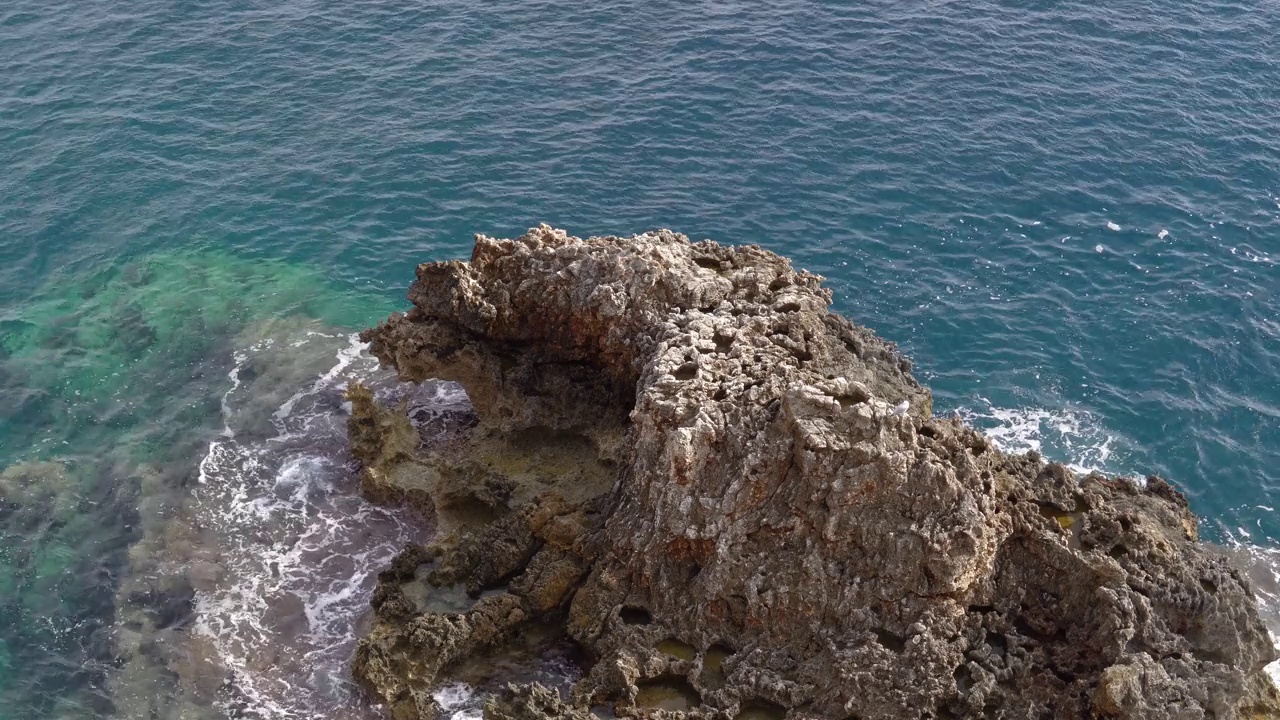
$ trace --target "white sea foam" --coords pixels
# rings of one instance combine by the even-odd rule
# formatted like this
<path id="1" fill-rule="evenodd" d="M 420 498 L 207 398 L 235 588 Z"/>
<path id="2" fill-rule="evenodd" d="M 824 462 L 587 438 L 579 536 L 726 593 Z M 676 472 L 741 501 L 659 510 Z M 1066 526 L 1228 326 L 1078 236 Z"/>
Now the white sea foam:
<path id="1" fill-rule="evenodd" d="M 232 414 L 247 412 L 237 402 L 250 403 L 254 390 L 243 372 L 258 353 L 271 348 L 268 340 L 235 355 L 235 368 L 228 374 L 232 387 L 223 397 L 225 430 L 200 461 L 195 513 L 217 553 L 224 575 L 196 593 L 193 640 L 208 644 L 229 680 L 223 700 L 231 716 L 235 707 L 251 707 L 262 720 L 367 720 L 378 716 L 353 689 L 347 673 L 359 620 L 367 611 L 377 573 L 411 540 L 420 540 L 417 522 L 402 513 L 373 506 L 359 497 L 347 455 L 341 392 L 352 379 L 366 380 L 378 373 L 376 364 L 356 338 L 312 332 L 288 345 L 290 353 L 333 352 L 333 365 L 269 413 L 277 435 L 269 438 L 238 437 L 232 430 Z M 466 403 L 464 392 L 447 385 L 413 401 L 429 411 L 434 399 L 452 409 Z"/>
<path id="2" fill-rule="evenodd" d="M 1037 451 L 1049 458 L 1062 462 L 1077 472 L 1115 472 L 1108 464 L 1113 454 L 1115 437 L 1106 431 L 1092 414 L 1085 410 L 1073 409 L 1052 410 L 1041 408 L 999 408 L 984 399 L 985 407 L 959 410 L 962 417 L 973 426 L 984 431 L 1000 449 L 1010 452 Z"/>
<path id="3" fill-rule="evenodd" d="M 483 713 L 481 698 L 470 686 L 463 683 L 454 683 L 440 688 L 433 694 L 433 698 L 450 720 L 481 720 Z"/>
<path id="4" fill-rule="evenodd" d="M 1274 260 L 1269 254 L 1255 252 L 1251 250 L 1245 250 L 1244 257 L 1248 262 L 1272 265 L 1278 264 L 1276 260 Z"/>
<path id="5" fill-rule="evenodd" d="M 326 387 L 345 386 L 345 380 L 339 384 L 338 380 L 351 365 L 359 360 L 366 346 L 360 342 L 358 335 L 353 335 L 346 339 L 348 344 L 337 352 L 337 361 L 331 369 L 319 376 L 309 388 L 300 390 L 283 403 L 272 415 L 279 429 L 285 431 L 285 421 L 293 412 L 295 404 L 301 399 L 323 391 Z M 308 338 L 324 337 L 330 338 L 341 337 L 314 332 L 308 333 Z M 294 343 L 293 348 L 305 345 L 309 340 L 303 339 Z"/>

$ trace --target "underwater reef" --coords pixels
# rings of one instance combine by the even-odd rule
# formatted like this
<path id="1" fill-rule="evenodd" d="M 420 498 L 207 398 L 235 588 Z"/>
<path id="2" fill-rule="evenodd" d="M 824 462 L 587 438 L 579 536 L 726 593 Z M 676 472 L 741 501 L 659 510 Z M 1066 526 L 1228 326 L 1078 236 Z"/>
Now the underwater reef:
<path id="1" fill-rule="evenodd" d="M 253 447 L 276 435 L 276 409 L 334 365 L 334 350 L 350 344 L 348 328 L 362 327 L 392 309 L 384 298 L 354 293 L 309 266 L 195 247 L 185 250 L 147 254 L 104 268 L 65 268 L 0 318 L 0 488 L 0 720 L 117 718 L 195 719 L 228 717 L 216 704 L 231 688 L 223 658 L 198 631 L 200 595 L 235 580 L 226 552 L 229 538 L 210 523 L 212 514 L 237 510 L 199 478 L 213 439 L 227 445 L 228 434 Z M 269 547 L 261 535 L 252 539 L 257 553 Z"/>
<path id="2" fill-rule="evenodd" d="M 1219 552 L 1197 541 L 1197 522 L 1184 497 L 1165 480 L 1079 475 L 1034 453 L 1010 455 L 958 419 L 933 417 L 931 396 L 893 345 L 829 310 L 831 295 L 818 277 L 759 247 L 696 242 L 666 230 L 630 237 L 577 238 L 544 225 L 513 241 L 477 236 L 471 260 L 422 264 L 408 295 L 412 308 L 361 334 L 373 354 L 405 381 L 450 380 L 467 390 L 475 415 L 424 434 L 402 407 L 382 404 L 358 384 L 350 389 L 349 436 L 367 498 L 412 506 L 435 520 L 436 536 L 429 546 L 411 545 L 379 577 L 372 624 L 352 663 L 357 681 L 398 720 L 448 717 L 432 694 L 456 669 L 553 627 L 582 649 L 584 674 L 565 696 L 539 683 L 512 684 L 490 701 L 485 714 L 497 718 L 591 718 L 594 713 L 693 718 L 1280 718 L 1280 695 L 1262 668 L 1276 657 L 1246 577 Z"/>

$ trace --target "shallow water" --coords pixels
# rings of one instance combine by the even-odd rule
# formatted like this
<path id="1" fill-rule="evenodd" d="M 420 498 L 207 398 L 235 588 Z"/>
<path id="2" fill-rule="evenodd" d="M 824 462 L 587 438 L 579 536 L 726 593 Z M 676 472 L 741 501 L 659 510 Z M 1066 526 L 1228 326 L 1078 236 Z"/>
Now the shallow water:
<path id="1" fill-rule="evenodd" d="M 212 441 L 200 464 L 192 511 L 194 521 L 206 530 L 217 558 L 215 567 L 197 581 L 191 630 L 192 641 L 211 652 L 225 675 L 216 697 L 218 704 L 280 718 L 376 718 L 351 686 L 347 669 L 354 650 L 354 629 L 366 612 L 377 574 L 409 542 L 427 539 L 422 519 L 372 506 L 359 498 L 350 459 L 346 454 L 342 390 L 348 382 L 380 380 L 375 361 L 363 353 L 357 339 L 345 333 L 312 332 L 262 341 L 238 354 L 230 378 L 226 416 L 235 417 L 238 393 L 249 403 L 261 396 L 244 377 L 273 343 L 285 343 L 288 355 L 314 354 L 334 364 L 309 383 L 302 385 L 270 414 L 275 433 L 236 432 L 230 422 L 222 436 Z"/>
<path id="2" fill-rule="evenodd" d="M 397 307 L 417 261 L 466 256 L 473 231 L 510 236 L 543 219 L 583 234 L 667 227 L 732 243 L 759 242 L 828 277 L 838 309 L 906 347 L 944 412 L 960 412 L 1010 449 L 1033 448 L 1082 468 L 1167 476 L 1189 493 L 1207 536 L 1249 560 L 1270 619 L 1280 618 L 1280 474 L 1280 132 L 1280 62 L 1271 45 L 1280 10 L 1271 4 L 1145 0 L 1097 3 L 597 3 L 568 10 L 550 2 L 318 3 L 11 0 L 0 13 L 0 388 L 0 718 L 97 718 L 212 711 L 211 717 L 247 717 L 255 691 L 260 718 L 335 717 L 351 703 L 337 659 L 345 646 L 323 629 L 357 622 L 361 562 L 327 562 L 307 548 L 368 518 L 371 534 L 346 548 L 370 566 L 411 527 L 355 501 L 333 433 L 341 411 L 336 388 L 354 373 L 376 372 L 350 352 L 348 334 Z M 325 658 L 314 676 L 283 661 L 258 690 L 236 667 L 270 656 Z"/>

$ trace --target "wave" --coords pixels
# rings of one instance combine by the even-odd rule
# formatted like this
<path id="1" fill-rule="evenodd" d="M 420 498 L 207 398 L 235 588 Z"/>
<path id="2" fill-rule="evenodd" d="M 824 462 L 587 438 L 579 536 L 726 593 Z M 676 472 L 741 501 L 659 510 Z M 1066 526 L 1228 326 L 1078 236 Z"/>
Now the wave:
<path id="1" fill-rule="evenodd" d="M 983 431 L 1004 451 L 1015 453 L 1036 451 L 1048 458 L 1064 463 L 1074 471 L 1086 473 L 1095 471 L 1109 473 L 1118 472 L 1112 465 L 1117 438 L 1106 430 L 1092 413 L 1079 409 L 1007 408 L 997 407 L 982 397 L 983 406 L 978 408 L 964 408 L 956 411 L 969 424 Z"/>

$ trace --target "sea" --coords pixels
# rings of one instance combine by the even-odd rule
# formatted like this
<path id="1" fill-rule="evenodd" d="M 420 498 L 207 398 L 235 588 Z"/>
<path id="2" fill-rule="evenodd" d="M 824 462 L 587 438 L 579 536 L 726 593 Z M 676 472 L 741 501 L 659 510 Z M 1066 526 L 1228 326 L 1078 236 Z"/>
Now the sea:
<path id="1" fill-rule="evenodd" d="M 1190 498 L 1204 540 L 1231 554 L 1252 577 L 1264 617 L 1280 633 L 1280 55 L 1280 5 L 1272 0 L 956 1 L 951 0 L 596 2 L 413 0 L 7 0 L 0 4 L 0 720 L 367 720 L 380 716 L 352 687 L 347 664 L 377 572 L 406 542 L 430 539 L 423 519 L 362 501 L 345 448 L 343 387 L 357 379 L 410 404 L 419 419 L 467 410 L 456 386 L 405 387 L 373 361 L 353 333 L 400 308 L 417 262 L 468 257 L 474 232 L 510 238 L 543 221 L 583 236 L 672 228 L 694 239 L 764 246 L 825 277 L 839 311 L 900 345 L 934 393 L 936 413 L 962 415 L 1011 451 L 1035 449 L 1078 470 L 1166 477 Z M 466 686 L 442 689 L 441 706 L 474 716 Z"/>

